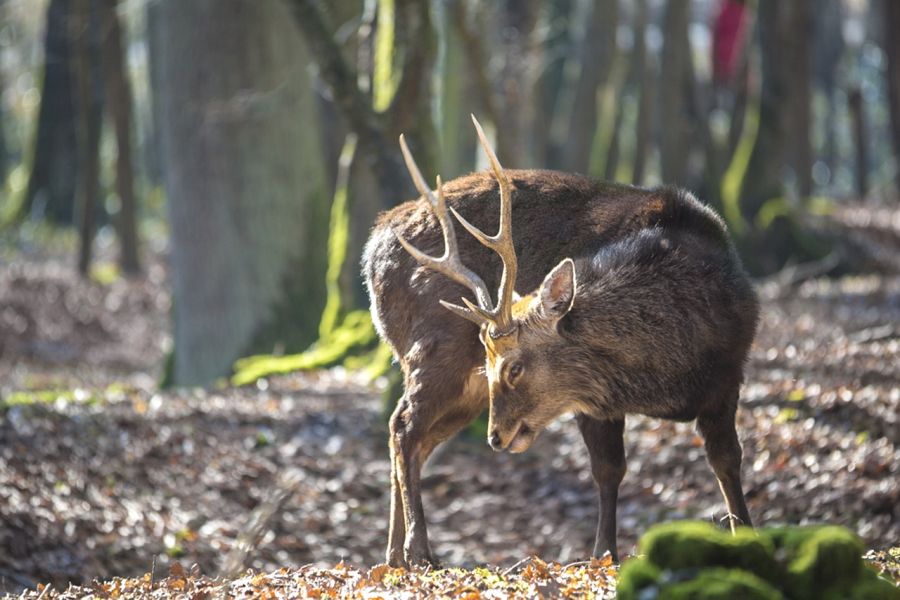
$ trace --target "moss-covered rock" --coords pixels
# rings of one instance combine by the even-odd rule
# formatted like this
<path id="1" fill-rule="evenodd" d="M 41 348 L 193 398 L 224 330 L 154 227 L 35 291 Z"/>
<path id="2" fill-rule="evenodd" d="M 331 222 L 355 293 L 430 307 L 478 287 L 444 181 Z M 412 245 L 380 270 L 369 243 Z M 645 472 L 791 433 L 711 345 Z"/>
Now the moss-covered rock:
<path id="1" fill-rule="evenodd" d="M 862 574 L 858 581 L 854 582 L 847 595 L 850 600 L 900 600 L 900 589 L 888 581 L 880 577 L 873 571 L 867 568 L 863 568 Z"/>
<path id="2" fill-rule="evenodd" d="M 863 547 L 859 540 L 850 532 L 842 527 L 830 526 L 818 528 L 805 537 L 799 536 L 785 536 L 793 542 L 785 548 L 787 564 L 785 583 L 790 594 L 799 600 L 812 600 L 824 597 L 825 593 L 830 590 L 841 591 L 852 589 L 854 583 L 859 580 L 863 568 L 862 559 Z M 794 539 L 800 540 L 794 545 Z"/>
<path id="3" fill-rule="evenodd" d="M 778 573 L 772 541 L 748 528 L 741 528 L 733 535 L 718 529 L 711 524 L 702 522 L 674 522 L 653 527 L 642 539 L 641 547 L 651 562 L 661 568 L 674 571 L 715 566 L 743 569 L 766 579 L 773 579 Z"/>
<path id="4" fill-rule="evenodd" d="M 625 562 L 622 566 L 619 575 L 617 587 L 617 597 L 621 600 L 637 599 L 641 590 L 655 586 L 660 579 L 661 571 L 647 560 L 643 559 L 635 559 Z"/>
<path id="5" fill-rule="evenodd" d="M 666 584 L 660 591 L 658 596 L 659 600 L 710 600 L 731 599 L 754 600 L 782 600 L 785 596 L 771 584 L 751 573 L 740 569 L 709 568 L 698 572 L 696 576 L 685 580 Z"/>
<path id="6" fill-rule="evenodd" d="M 619 597 L 625 600 L 630 598 L 687 599 L 783 598 L 793 600 L 891 599 L 900 600 L 900 589 L 865 567 L 862 557 L 863 547 L 858 538 L 845 528 L 833 526 L 783 527 L 757 530 L 740 529 L 733 536 L 707 523 L 695 522 L 675 522 L 654 527 L 643 536 L 639 545 L 645 556 L 625 562 L 620 572 L 618 588 Z"/>

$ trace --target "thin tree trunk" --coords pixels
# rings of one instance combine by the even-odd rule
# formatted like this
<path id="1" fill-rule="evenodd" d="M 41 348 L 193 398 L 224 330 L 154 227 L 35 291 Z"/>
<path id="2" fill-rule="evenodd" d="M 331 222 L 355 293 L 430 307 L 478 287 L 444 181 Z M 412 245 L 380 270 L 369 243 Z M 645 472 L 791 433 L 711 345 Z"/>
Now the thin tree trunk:
<path id="1" fill-rule="evenodd" d="M 848 101 L 853 132 L 855 155 L 855 174 L 856 192 L 860 198 L 865 198 L 869 190 L 868 177 L 868 137 L 867 133 L 863 98 L 861 90 L 857 87 L 851 90 L 848 95 Z"/>
<path id="2" fill-rule="evenodd" d="M 496 126 L 501 120 L 501 107 L 494 89 L 488 69 L 489 53 L 485 48 L 483 42 L 485 38 L 480 32 L 475 30 L 475 26 L 471 23 L 472 19 L 466 14 L 464 2 L 458 1 L 453 3 L 449 9 L 466 53 L 473 86 L 477 94 L 478 102 L 488 121 Z M 514 151 L 504 136 L 498 136 L 496 140 L 496 150 L 499 157 L 512 156 Z"/>
<path id="3" fill-rule="evenodd" d="M 117 0 L 101 0 L 100 5 L 103 40 L 103 64 L 109 112 L 113 122 L 117 150 L 116 165 L 115 188 L 120 201 L 120 210 L 116 220 L 120 243 L 120 264 L 122 271 L 128 274 L 135 274 L 140 272 L 138 252 L 137 211 L 134 189 L 131 136 L 132 116 L 132 103 L 130 86 L 124 62 L 124 51 L 120 24 L 116 9 Z"/>
<path id="4" fill-rule="evenodd" d="M 825 115 L 812 129 L 818 128 L 823 131 L 822 146 L 819 150 L 819 157 L 828 168 L 833 177 L 837 164 L 837 126 L 839 122 L 836 98 L 838 90 L 837 80 L 839 67 L 846 48 L 842 30 L 844 22 L 843 0 L 818 0 L 812 15 L 814 26 L 814 38 L 812 46 L 812 57 L 814 90 L 819 91 L 825 104 Z"/>
<path id="5" fill-rule="evenodd" d="M 503 109 L 497 124 L 498 137 L 504 137 L 509 154 L 500 158 L 508 165 L 523 168 L 535 166 L 533 140 L 529 134 L 534 119 L 537 65 L 541 62 L 540 46 L 533 39 L 539 6 L 532 0 L 505 0 L 500 9 L 499 20 L 506 34 L 500 44 L 505 60 L 499 77 Z"/>
<path id="6" fill-rule="evenodd" d="M 635 50 L 634 59 L 639 88 L 639 102 L 635 128 L 634 156 L 632 174 L 632 182 L 636 185 L 640 185 L 644 182 L 647 158 L 650 143 L 650 134 L 653 106 L 655 78 L 653 72 L 653 57 L 648 54 L 646 35 L 648 17 L 647 0 L 636 0 L 636 17 L 634 31 Z"/>
<path id="7" fill-rule="evenodd" d="M 471 105 L 467 102 L 470 82 L 463 43 L 458 30 L 454 23 L 453 8 L 449 6 L 443 11 L 443 18 L 439 28 L 441 44 L 439 71 L 440 75 L 440 107 L 438 123 L 440 128 L 442 146 L 440 172 L 448 179 L 459 174 L 472 170 L 474 164 L 472 160 L 474 146 L 471 142 L 471 137 L 465 135 L 468 118 L 467 107 L 471 113 Z"/>
<path id="8" fill-rule="evenodd" d="M 688 0 L 670 0 L 666 6 L 660 80 L 660 141 L 662 178 L 668 184 L 688 185 L 688 162 L 692 149 L 693 130 L 690 102 L 692 92 L 688 79 L 692 71 L 688 31 L 690 6 Z"/>
<path id="9" fill-rule="evenodd" d="M 18 216 L 46 217 L 56 223 L 69 224 L 74 223 L 74 209 L 76 192 L 77 154 L 77 118 L 74 104 L 75 92 L 72 68 L 73 56 L 70 26 L 72 17 L 72 0 L 51 0 L 47 8 L 46 29 L 44 45 L 44 69 L 41 87 L 41 101 L 35 135 L 35 146 L 26 193 Z"/>
<path id="10" fill-rule="evenodd" d="M 536 90 L 536 108 L 532 125 L 531 136 L 533 140 L 535 164 L 547 168 L 555 167 L 559 162 L 559 149 L 558 144 L 551 134 L 553 124 L 557 120 L 565 77 L 565 57 L 569 55 L 574 44 L 571 35 L 571 27 L 560 26 L 561 23 L 569 24 L 572 17 L 573 7 L 573 0 L 553 0 L 544 3 L 547 14 L 544 21 L 549 37 L 543 40 L 543 57 L 542 68 L 535 84 Z"/>
<path id="11" fill-rule="evenodd" d="M 782 172 L 787 141 L 785 114 L 790 74 L 785 65 L 783 44 L 787 29 L 784 8 L 779 0 L 760 0 L 757 33 L 759 41 L 761 80 L 759 104 L 759 125 L 756 139 L 742 184 L 741 198 L 741 211 L 748 221 L 753 222 L 759 210 L 766 201 L 783 194 Z"/>
<path id="12" fill-rule="evenodd" d="M 900 188 L 900 33 L 900 4 L 895 0 L 884 0 L 883 5 L 884 37 L 884 45 L 887 62 L 886 74 L 891 128 L 891 138 L 894 150 L 896 164 L 895 169 L 897 184 Z"/>
<path id="13" fill-rule="evenodd" d="M 79 243 L 78 270 L 84 277 L 89 273 L 98 210 L 102 210 L 102 204 L 98 203 L 100 190 L 100 169 L 99 156 L 103 102 L 103 83 L 101 74 L 100 29 L 97 0 L 74 0 L 72 26 L 75 49 L 74 54 L 74 71 L 77 91 L 76 102 L 78 113 L 78 155 L 79 171 L 78 175 Z"/>
<path id="14" fill-rule="evenodd" d="M 790 115 L 791 129 L 791 159 L 800 196 L 806 198 L 812 194 L 812 175 L 811 114 L 811 84 L 812 86 L 810 48 L 813 37 L 813 26 L 809 0 L 793 0 L 784 7 L 790 14 L 786 17 L 790 33 L 784 37 L 785 54 L 781 59 L 786 61 L 792 76 L 786 80 L 791 88 L 788 92 L 789 103 L 787 109 Z"/>
<path id="15" fill-rule="evenodd" d="M 585 33 L 578 59 L 580 75 L 577 81 L 570 118 L 566 143 L 564 168 L 572 171 L 586 173 L 589 165 L 591 148 L 596 132 L 597 122 L 597 96 L 599 88 L 609 78 L 616 45 L 616 32 L 618 24 L 618 0 L 596 0 Z"/>
<path id="16" fill-rule="evenodd" d="M 277 348 L 299 352 L 316 337 L 324 296 L 327 203 L 320 143 L 313 90 L 307 73 L 307 52 L 284 4 L 277 0 L 162 0 L 159 5 L 162 34 L 149 55 L 159 63 L 157 95 L 172 240 L 174 299 L 174 383 L 198 385 L 227 374 L 236 358 Z"/>
<path id="17" fill-rule="evenodd" d="M 315 57 L 320 75 L 331 90 L 336 104 L 352 130 L 358 135 L 360 147 L 358 151 L 363 159 L 370 165 L 377 182 L 379 201 L 385 205 L 390 205 L 411 194 L 412 187 L 405 172 L 400 155 L 395 143 L 388 144 L 384 123 L 374 111 L 368 98 L 359 90 L 356 73 L 345 61 L 341 51 L 334 39 L 330 25 L 320 6 L 313 0 L 285 0 L 297 25 L 302 31 L 311 55 Z M 400 88 L 415 92 L 422 89 L 401 81 Z"/>
<path id="18" fill-rule="evenodd" d="M 6 121 L 4 113 L 4 103 L 0 101 L 0 188 L 5 183 L 8 171 L 10 158 L 5 129 L 4 125 Z M 5 22 L 7 18 L 6 11 L 6 0 L 0 0 L 0 22 Z M 2 98 L 5 88 L 5 80 L 1 71 L 0 73 L 0 98 Z"/>

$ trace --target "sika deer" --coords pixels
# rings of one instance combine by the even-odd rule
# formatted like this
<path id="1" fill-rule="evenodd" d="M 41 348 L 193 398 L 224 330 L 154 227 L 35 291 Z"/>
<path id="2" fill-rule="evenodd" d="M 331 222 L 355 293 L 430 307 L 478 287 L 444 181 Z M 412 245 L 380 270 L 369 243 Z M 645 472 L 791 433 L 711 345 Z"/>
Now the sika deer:
<path id="1" fill-rule="evenodd" d="M 489 444 L 496 450 L 525 451 L 548 423 L 564 413 L 575 413 L 589 453 L 593 477 L 599 489 L 600 513 L 593 555 L 609 551 L 616 557 L 616 498 L 626 468 L 623 439 L 624 417 L 633 413 L 681 421 L 695 420 L 734 524 L 752 525 L 740 483 L 741 450 L 734 426 L 744 363 L 757 326 L 757 300 L 720 218 L 685 191 L 668 188 L 648 189 L 599 183 L 582 176 L 550 171 L 502 169 L 476 120 L 476 128 L 493 173 L 475 173 L 429 189 L 401 137 L 404 160 L 422 197 L 381 214 L 367 245 L 364 262 L 373 319 L 382 338 L 391 346 L 404 374 L 405 390 L 389 422 L 392 475 L 391 515 L 387 560 L 393 566 L 431 562 L 420 490 L 420 470 L 431 452 L 489 406 Z M 457 239 L 447 209 L 472 236 Z M 461 296 L 464 307 L 446 302 Z M 496 304 L 488 290 L 499 288 Z M 499 230 L 493 237 L 482 230 Z"/>

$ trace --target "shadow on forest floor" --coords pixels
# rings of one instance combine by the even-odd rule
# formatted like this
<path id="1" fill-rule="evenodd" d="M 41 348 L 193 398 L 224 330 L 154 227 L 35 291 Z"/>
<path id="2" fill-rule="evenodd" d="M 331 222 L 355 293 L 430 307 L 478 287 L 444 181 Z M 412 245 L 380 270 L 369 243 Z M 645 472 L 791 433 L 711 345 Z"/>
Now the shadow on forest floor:
<path id="1" fill-rule="evenodd" d="M 80 282 L 63 262 L 50 258 L 14 258 L 0 273 L 0 392 L 6 404 L 0 411 L 0 593 L 47 581 L 58 586 L 114 576 L 168 571 L 171 561 L 198 565 L 202 573 L 216 574 L 254 511 L 286 485 L 291 486 L 247 553 L 247 565 L 267 570 L 308 563 L 331 565 L 341 560 L 369 566 L 382 561 L 387 528 L 389 470 L 385 430 L 376 391 L 340 370 L 280 377 L 240 389 L 157 391 L 154 385 L 166 343 L 168 301 L 164 267 L 157 265 L 145 281 L 102 284 Z M 738 420 L 745 453 L 745 479 L 750 510 L 758 524 L 826 522 L 850 526 L 874 549 L 896 544 L 900 534 L 900 275 L 868 275 L 806 281 L 789 287 L 770 282 L 760 286 L 763 309 L 761 329 L 752 354 Z M 567 419 L 553 425 L 525 455 L 495 454 L 479 441 L 454 440 L 427 469 L 424 498 L 435 555 L 449 565 L 511 565 L 529 553 L 566 563 L 589 554 L 598 507 L 576 424 Z M 621 490 L 619 508 L 620 548 L 630 553 L 637 537 L 653 522 L 688 517 L 719 520 L 724 505 L 693 426 L 633 417 L 626 433 L 629 471 Z M 39 399 L 17 391 L 62 390 Z"/>

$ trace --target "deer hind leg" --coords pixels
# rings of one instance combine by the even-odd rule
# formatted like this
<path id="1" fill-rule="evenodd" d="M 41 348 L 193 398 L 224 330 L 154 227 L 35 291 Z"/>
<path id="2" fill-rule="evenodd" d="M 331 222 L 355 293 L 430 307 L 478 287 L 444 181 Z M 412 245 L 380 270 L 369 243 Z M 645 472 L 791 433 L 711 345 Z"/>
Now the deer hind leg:
<path id="1" fill-rule="evenodd" d="M 391 523 L 387 559 L 390 566 L 405 566 L 433 562 L 428 545 L 425 519 L 421 496 L 420 473 L 425 458 L 424 451 L 427 431 L 431 423 L 427 420 L 421 406 L 411 399 L 408 385 L 406 393 L 397 406 L 390 420 L 390 437 L 392 460 L 392 480 Z"/>
<path id="2" fill-rule="evenodd" d="M 392 468 L 391 522 L 386 560 L 392 567 L 435 562 L 428 545 L 426 524 L 421 495 L 421 469 L 435 447 L 455 434 L 479 414 L 487 404 L 487 392 L 483 385 L 472 385 L 472 376 L 465 382 L 448 381 L 446 368 L 441 370 L 441 376 L 432 377 L 420 370 L 410 369 L 416 375 L 407 379 L 405 393 L 390 420 L 390 436 Z"/>
<path id="3" fill-rule="evenodd" d="M 396 456 L 398 451 L 394 442 L 395 437 L 391 435 L 389 439 L 391 466 L 391 483 L 390 518 L 388 544 L 386 555 L 386 563 L 393 567 L 399 567 L 404 565 L 403 547 L 406 534 L 406 530 L 401 489 L 397 474 L 398 470 Z"/>
<path id="4" fill-rule="evenodd" d="M 593 552 L 593 556 L 599 557 L 607 551 L 611 553 L 613 560 L 618 562 L 616 537 L 617 533 L 616 510 L 618 490 L 626 471 L 624 444 L 624 419 L 614 420 L 597 420 L 584 415 L 579 415 L 578 424 L 589 453 L 592 474 L 599 491 L 599 516 Z"/>
<path id="5" fill-rule="evenodd" d="M 742 452 L 735 426 L 735 415 L 738 392 L 734 391 L 728 403 L 717 412 L 700 414 L 697 419 L 697 427 L 704 439 L 708 462 L 714 472 L 727 507 L 730 525 L 732 533 L 738 525 L 752 526 L 751 518 L 745 502 L 741 481 L 741 470 Z"/>

